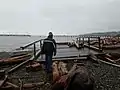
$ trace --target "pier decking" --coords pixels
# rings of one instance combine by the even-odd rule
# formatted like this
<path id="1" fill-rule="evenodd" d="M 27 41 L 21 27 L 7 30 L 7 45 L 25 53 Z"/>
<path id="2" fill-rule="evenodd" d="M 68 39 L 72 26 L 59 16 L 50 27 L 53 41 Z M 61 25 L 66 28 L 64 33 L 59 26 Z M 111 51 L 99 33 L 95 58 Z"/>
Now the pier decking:
<path id="1" fill-rule="evenodd" d="M 68 45 L 57 45 L 57 53 L 56 56 L 53 56 L 53 59 L 55 59 L 56 58 L 57 59 L 57 58 L 64 58 L 67 57 L 68 59 L 69 57 L 77 57 L 78 56 L 78 57 L 87 57 L 91 52 L 92 54 L 97 55 L 97 54 L 102 54 L 102 52 L 98 52 L 98 51 L 93 50 L 86 47 L 84 47 L 84 48 L 78 49 L 76 47 L 69 47 Z M 42 55 L 41 57 L 38 58 L 38 61 L 44 61 L 45 59 L 44 55 Z M 82 58 L 81 58 L 82 59 Z M 83 59 L 84 59 L 84 58 Z"/>
<path id="2" fill-rule="evenodd" d="M 57 52 L 56 56 L 53 56 L 53 61 L 63 61 L 63 62 L 68 64 L 68 66 L 72 66 L 75 63 L 84 63 L 88 69 L 94 73 L 94 76 L 96 81 L 96 85 L 95 90 L 118 90 L 118 89 L 120 86 L 119 78 L 120 76 L 120 64 L 116 62 L 119 62 L 120 57 L 116 58 L 111 56 L 113 55 L 112 54 L 110 55 L 102 50 L 101 49 L 101 41 L 100 37 L 81 37 L 79 38 L 78 36 L 79 39 L 73 42 L 70 42 L 73 45 L 69 45 L 69 42 L 62 42 L 57 43 Z M 38 40 L 34 42 L 27 45 L 23 46 L 18 49 L 19 50 L 21 51 L 32 47 L 32 48 L 29 54 L 30 54 L 30 57 L 28 59 L 24 58 L 22 59 L 25 59 L 21 62 L 12 64 L 12 62 L 10 65 L 7 63 L 8 64 L 0 68 L 4 70 L 3 71 L 1 70 L 0 75 L 1 73 L 4 78 L 0 81 L 4 81 L 1 83 L 0 84 L 0 88 L 3 88 L 4 84 L 7 82 L 6 78 L 8 78 L 12 80 L 14 81 L 12 82 L 19 86 L 18 80 L 25 84 L 28 83 L 33 83 L 44 82 L 45 76 L 44 67 L 42 67 L 43 63 L 41 63 L 45 61 L 45 59 L 44 55 L 41 55 L 40 53 L 42 45 L 42 40 Z M 32 71 L 27 71 L 27 66 L 34 64 L 35 64 L 38 63 L 36 64 L 41 66 L 39 67 L 43 69 L 41 70 L 39 70 L 35 72 L 31 70 Z M 96 38 L 97 40 L 97 46 L 91 45 L 91 41 L 92 42 L 90 38 Z M 9 60 L 11 60 L 11 62 L 16 60 L 17 62 L 16 56 Z M 89 40 L 84 42 L 84 40 L 86 38 Z M 47 90 L 45 89 L 37 89 L 40 90 Z M 39 84 L 40 88 L 42 88 L 44 87 L 41 87 Z M 84 38 L 82 40 L 80 38 Z M 20 60 L 21 60 L 20 56 L 19 59 Z M 21 88 L 21 85 L 20 87 L 17 88 Z M 28 89 L 31 90 L 31 88 Z M 44 86 L 43 83 L 42 85 Z M 116 87 L 114 86 L 117 85 Z M 115 56 L 114 54 L 113 56 Z M 36 85 L 35 87 L 37 87 Z M 23 86 L 22 88 L 24 88 Z M 82 42 L 82 45 L 81 43 Z"/>

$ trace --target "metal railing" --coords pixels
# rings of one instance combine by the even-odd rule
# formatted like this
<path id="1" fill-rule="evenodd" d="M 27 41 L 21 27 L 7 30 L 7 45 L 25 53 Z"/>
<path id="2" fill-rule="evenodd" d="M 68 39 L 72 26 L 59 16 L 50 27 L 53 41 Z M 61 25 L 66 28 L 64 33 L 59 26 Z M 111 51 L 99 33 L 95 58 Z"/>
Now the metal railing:
<path id="1" fill-rule="evenodd" d="M 87 43 L 89 48 L 90 48 L 90 44 L 91 38 L 93 39 L 93 38 L 97 40 L 98 42 L 98 49 L 101 50 L 101 38 L 100 37 L 96 37 L 92 36 L 94 37 L 80 37 L 76 38 L 78 40 L 76 40 L 78 44 L 82 43 L 84 46 L 85 42 L 85 39 L 87 39 L 86 42 Z M 82 39 L 82 40 L 81 41 L 81 39 Z"/>
<path id="2" fill-rule="evenodd" d="M 37 53 L 37 51 L 40 52 L 42 45 L 42 43 L 43 39 L 42 39 L 35 41 L 31 43 L 24 46 L 20 47 L 22 50 L 26 49 L 31 46 L 33 46 L 33 53 L 35 59 L 36 55 L 37 57 L 39 53 Z M 35 48 L 38 46 L 36 46 L 39 42 L 39 49 Z"/>

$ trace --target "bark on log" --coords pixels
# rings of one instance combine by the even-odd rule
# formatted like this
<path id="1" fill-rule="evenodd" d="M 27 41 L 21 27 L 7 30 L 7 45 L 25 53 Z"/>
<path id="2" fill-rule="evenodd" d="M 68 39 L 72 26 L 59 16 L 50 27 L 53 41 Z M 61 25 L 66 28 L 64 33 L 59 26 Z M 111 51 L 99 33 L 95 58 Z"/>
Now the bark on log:
<path id="1" fill-rule="evenodd" d="M 31 83 L 23 84 L 23 88 L 26 89 L 35 87 L 39 87 L 45 84 L 43 83 L 45 82 L 41 82 L 37 83 Z"/>
<path id="2" fill-rule="evenodd" d="M 67 74 L 68 72 L 66 65 L 66 63 L 60 62 L 59 61 L 58 67 L 58 71 L 59 69 L 60 76 Z"/>
<path id="3" fill-rule="evenodd" d="M 31 56 L 31 54 L 28 54 L 20 56 L 9 58 L 7 59 L 9 60 L 13 60 L 20 59 L 26 57 Z"/>
<path id="4" fill-rule="evenodd" d="M 114 63 L 116 62 L 107 57 L 105 57 L 106 60 L 110 62 Z"/>
<path id="5" fill-rule="evenodd" d="M 35 71 L 41 69 L 41 67 L 42 67 L 40 63 L 34 63 L 34 64 L 26 66 L 26 70 L 30 70 Z"/>
<path id="6" fill-rule="evenodd" d="M 57 63 L 59 62 L 56 61 L 55 62 L 54 61 L 52 66 L 53 70 L 53 83 L 56 82 L 57 78 L 58 80 L 60 76 Z"/>
<path id="7" fill-rule="evenodd" d="M 0 82 L 0 87 L 2 87 L 4 85 L 8 78 L 8 75 L 6 75 L 3 81 Z"/>
<path id="8" fill-rule="evenodd" d="M 120 65 L 115 64 L 105 61 L 104 61 L 100 59 L 98 59 L 98 61 L 112 66 L 120 68 Z M 90 58 L 96 61 L 96 58 L 92 58 L 94 57 Z"/>
<path id="9" fill-rule="evenodd" d="M 4 59 L 0 60 L 1 65 L 3 63 L 15 63 L 23 61 L 26 59 L 30 58 L 31 55 L 23 55 L 25 56 L 21 56 L 12 58 Z"/>
<path id="10" fill-rule="evenodd" d="M 1 87 L 0 90 L 15 90 L 12 86 L 8 85 Z"/>
<path id="11" fill-rule="evenodd" d="M 0 76 L 4 76 L 5 74 L 5 70 L 0 70 Z"/>
<path id="12" fill-rule="evenodd" d="M 8 82 L 5 83 L 15 88 L 19 88 L 20 87 L 12 83 Z"/>

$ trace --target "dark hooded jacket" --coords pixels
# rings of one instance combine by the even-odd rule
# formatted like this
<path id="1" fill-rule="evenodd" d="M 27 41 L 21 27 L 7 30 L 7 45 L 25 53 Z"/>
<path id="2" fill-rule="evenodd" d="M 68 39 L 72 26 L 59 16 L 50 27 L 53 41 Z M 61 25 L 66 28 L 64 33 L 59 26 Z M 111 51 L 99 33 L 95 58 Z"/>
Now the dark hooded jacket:
<path id="1" fill-rule="evenodd" d="M 54 39 L 51 37 L 54 37 L 49 35 L 46 39 L 44 39 L 43 43 L 42 50 L 41 50 L 43 54 L 52 55 L 53 55 L 53 52 L 55 56 L 56 54 L 56 43 Z"/>

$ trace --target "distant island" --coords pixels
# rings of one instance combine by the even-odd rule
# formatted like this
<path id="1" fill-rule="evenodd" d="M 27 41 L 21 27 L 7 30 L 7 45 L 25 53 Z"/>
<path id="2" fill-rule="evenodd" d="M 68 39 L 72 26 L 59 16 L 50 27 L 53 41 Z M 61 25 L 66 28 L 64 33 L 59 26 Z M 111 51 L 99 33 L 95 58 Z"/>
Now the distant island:
<path id="1" fill-rule="evenodd" d="M 0 34 L 0 36 L 27 36 L 31 37 L 31 35 L 21 34 Z"/>
<path id="2" fill-rule="evenodd" d="M 84 36 L 120 36 L 120 31 L 112 31 L 110 32 L 98 32 L 94 33 L 84 34 Z"/>

